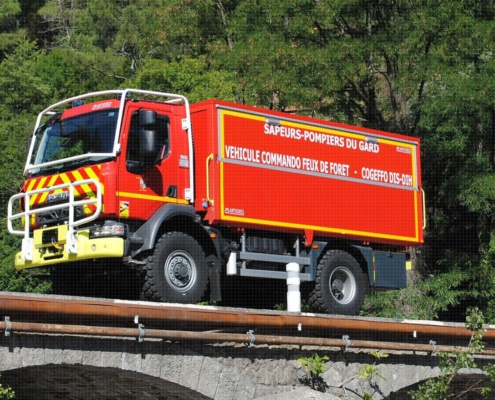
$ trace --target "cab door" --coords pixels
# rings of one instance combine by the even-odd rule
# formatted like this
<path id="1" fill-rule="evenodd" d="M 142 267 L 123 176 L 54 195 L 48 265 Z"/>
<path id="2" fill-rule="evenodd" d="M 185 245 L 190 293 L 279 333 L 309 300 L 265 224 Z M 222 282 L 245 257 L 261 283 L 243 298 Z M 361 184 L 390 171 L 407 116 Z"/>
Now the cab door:
<path id="1" fill-rule="evenodd" d="M 179 187 L 176 156 L 173 150 L 174 144 L 171 140 L 171 126 L 173 118 L 165 112 L 144 109 L 131 104 L 127 110 L 122 137 L 122 155 L 120 159 L 118 185 L 119 217 L 123 219 L 130 219 L 147 220 L 160 207 L 166 203 L 177 203 L 178 199 Z"/>

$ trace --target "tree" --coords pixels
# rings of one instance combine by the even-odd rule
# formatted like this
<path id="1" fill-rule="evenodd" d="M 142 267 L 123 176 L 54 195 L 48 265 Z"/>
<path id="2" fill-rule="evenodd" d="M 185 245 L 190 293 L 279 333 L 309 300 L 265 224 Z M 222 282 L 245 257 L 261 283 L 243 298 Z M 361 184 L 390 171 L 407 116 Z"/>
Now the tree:
<path id="1" fill-rule="evenodd" d="M 402 94 L 421 88 L 421 96 L 412 97 L 417 123 L 411 132 L 422 137 L 423 181 L 427 196 L 428 229 L 424 254 L 428 279 L 420 283 L 414 288 L 418 293 L 417 298 L 437 298 L 431 304 L 430 317 L 437 317 L 441 311 L 451 311 L 442 318 L 460 318 L 466 305 L 478 304 L 490 318 L 494 319 L 493 262 L 493 137 L 494 128 L 493 101 L 489 93 L 493 90 L 493 44 L 489 39 L 493 34 L 493 24 L 487 20 L 491 14 L 482 10 L 493 9 L 493 3 L 472 2 L 468 4 L 455 1 L 448 4 L 431 2 L 428 7 L 411 14 L 411 22 L 421 28 L 409 32 L 409 40 L 422 50 L 415 54 L 424 54 L 421 80 L 414 74 L 405 73 L 396 80 Z M 418 58 L 407 55 L 398 65 L 413 70 Z"/>
<path id="2" fill-rule="evenodd" d="M 6 211 L 8 199 L 19 190 L 23 178 L 22 174 L 26 157 L 26 146 L 28 137 L 32 134 L 35 116 L 48 97 L 49 89 L 45 83 L 34 75 L 33 68 L 42 55 L 33 42 L 23 41 L 18 44 L 13 52 L 7 55 L 0 65 L 0 90 L 3 94 L 0 100 L 0 130 L 3 134 L 2 139 L 3 150 L 0 154 L 0 173 L 2 177 L 0 181 L 0 208 Z M 16 275 L 14 268 L 13 257 L 14 249 L 19 248 L 19 240 L 7 233 L 7 222 L 5 218 L 0 218 L 0 290 L 32 291 L 44 290 L 45 285 L 32 278 L 28 274 Z"/>
<path id="3" fill-rule="evenodd" d="M 0 55 L 0 62 L 3 58 L 3 54 L 12 49 L 18 38 L 22 36 L 23 32 L 18 29 L 16 22 L 16 18 L 21 12 L 21 6 L 17 0 L 4 0 L 0 5 Z"/>
<path id="4" fill-rule="evenodd" d="M 0 90 L 3 94 L 0 100 L 0 131 L 6 132 L 2 143 L 4 150 L 1 154 L 1 173 L 3 177 L 0 181 L 0 207 L 5 211 L 8 199 L 20 186 L 24 164 L 27 139 L 32 132 L 34 121 L 34 117 L 47 97 L 48 87 L 39 79 L 33 75 L 34 65 L 41 55 L 33 42 L 22 42 L 16 48 L 14 52 L 8 55 L 0 64 Z M 6 225 L 0 228 L 5 229 Z"/>
<path id="5" fill-rule="evenodd" d="M 47 85 L 50 89 L 50 96 L 53 102 L 87 92 L 99 90 L 110 89 L 121 86 L 127 77 L 123 75 L 125 71 L 122 59 L 114 56 L 111 52 L 102 50 L 91 45 L 84 51 L 73 49 L 55 49 L 40 59 L 34 67 L 33 73 Z"/>
<path id="6" fill-rule="evenodd" d="M 7 118 L 12 117 L 24 112 L 31 112 L 38 109 L 38 105 L 43 103 L 48 92 L 48 86 L 33 74 L 33 69 L 42 54 L 37 49 L 35 43 L 27 41 L 23 41 L 18 44 L 13 52 L 7 55 L 5 59 L 0 63 L 0 89 L 2 93 L 0 108 L 2 112 L 0 118 Z"/>
<path id="7" fill-rule="evenodd" d="M 158 60 L 150 59 L 146 60 L 144 64 L 135 77 L 128 81 L 129 86 L 145 89 L 184 94 L 191 102 L 203 100 L 210 98 L 217 98 L 229 101 L 233 101 L 235 92 L 236 84 L 231 74 L 225 71 L 211 70 L 207 62 L 201 58 L 193 58 L 184 56 L 177 60 L 169 63 Z"/>
<path id="8" fill-rule="evenodd" d="M 43 42 L 43 46 L 48 49 L 73 47 L 74 43 L 74 36 L 80 27 L 78 23 L 83 20 L 83 16 L 87 13 L 86 9 L 88 0 L 48 0 L 36 11 L 42 20 L 42 25 L 41 38 Z"/>

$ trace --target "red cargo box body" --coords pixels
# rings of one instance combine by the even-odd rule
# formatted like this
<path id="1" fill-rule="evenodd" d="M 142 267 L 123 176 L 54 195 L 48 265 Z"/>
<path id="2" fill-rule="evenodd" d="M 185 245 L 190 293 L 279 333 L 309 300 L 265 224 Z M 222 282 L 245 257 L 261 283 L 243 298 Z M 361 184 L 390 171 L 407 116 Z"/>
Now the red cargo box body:
<path id="1" fill-rule="evenodd" d="M 315 235 L 402 245 L 415 245 L 423 242 L 423 198 L 421 188 L 419 139 L 372 130 L 259 109 L 219 101 L 211 100 L 192 105 L 192 118 L 196 159 L 196 207 L 198 211 L 207 209 L 206 220 L 211 224 L 300 232 L 310 244 Z"/>

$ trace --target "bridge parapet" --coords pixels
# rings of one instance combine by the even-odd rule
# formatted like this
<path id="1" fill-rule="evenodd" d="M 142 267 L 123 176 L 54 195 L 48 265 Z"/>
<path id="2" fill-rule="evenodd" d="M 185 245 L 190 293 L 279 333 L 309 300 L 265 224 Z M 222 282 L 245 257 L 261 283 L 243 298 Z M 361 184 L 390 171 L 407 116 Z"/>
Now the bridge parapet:
<path id="1" fill-rule="evenodd" d="M 374 398 L 382 398 L 405 387 L 439 374 L 436 357 L 430 354 L 406 352 L 389 352 L 389 357 L 377 360 L 368 352 L 352 349 L 344 352 L 341 348 L 306 346 L 277 346 L 263 345 L 251 347 L 233 343 L 210 344 L 198 343 L 182 343 L 166 340 L 148 339 L 140 343 L 135 339 L 42 334 L 16 334 L 0 338 L 0 368 L 5 376 L 9 376 L 8 371 L 20 371 L 29 367 L 37 367 L 37 372 L 41 375 L 55 366 L 76 366 L 117 370 L 137 373 L 188 389 L 207 398 L 222 400 L 239 399 L 255 399 L 290 392 L 305 386 L 300 382 L 305 373 L 297 359 L 301 357 L 311 357 L 315 354 L 330 357 L 322 377 L 328 387 L 322 398 L 330 399 L 345 395 L 350 399 L 357 398 L 364 393 L 372 393 L 376 390 L 367 381 L 359 378 L 359 372 L 365 364 L 377 363 L 380 372 L 387 380 L 378 379 L 377 384 L 381 394 Z M 64 383 L 42 378 L 51 385 L 71 384 L 65 379 Z"/>
<path id="2" fill-rule="evenodd" d="M 364 393 L 375 393 L 381 399 L 407 386 L 439 374 L 435 352 L 440 351 L 451 353 L 468 344 L 471 333 L 463 324 L 335 316 L 316 314 L 184 305 L 39 295 L 0 293 L 0 301 L 5 318 L 0 324 L 0 369 L 6 377 L 26 374 L 34 370 L 41 376 L 36 381 L 71 386 L 71 379 L 47 379 L 48 374 L 56 375 L 62 365 L 90 377 L 88 386 L 99 379 L 97 371 L 104 377 L 110 371 L 119 371 L 116 375 L 135 374 L 134 383 L 154 380 L 153 386 L 181 388 L 185 397 L 190 392 L 190 398 L 237 399 L 254 399 L 280 395 L 304 398 L 299 392 L 305 388 L 305 372 L 298 360 L 302 357 L 327 356 L 326 371 L 321 375 L 326 391 L 317 396 L 332 399 L 339 394 L 359 398 Z M 477 364 L 491 363 L 495 356 L 495 326 L 488 326 L 484 337 L 492 347 L 486 347 Z M 387 379 L 377 379 L 375 384 L 358 376 L 364 366 L 378 364 L 378 373 Z M 372 349 L 388 353 L 388 358 L 375 359 L 371 353 Z M 36 400 L 41 400 L 40 390 L 34 389 Z M 139 322 L 140 318 L 146 325 L 146 329 Z"/>

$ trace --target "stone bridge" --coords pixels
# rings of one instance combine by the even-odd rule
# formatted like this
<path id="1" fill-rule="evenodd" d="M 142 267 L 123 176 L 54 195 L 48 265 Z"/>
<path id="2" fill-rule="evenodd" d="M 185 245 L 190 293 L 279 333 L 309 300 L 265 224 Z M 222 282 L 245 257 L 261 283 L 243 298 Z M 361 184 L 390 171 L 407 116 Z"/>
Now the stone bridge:
<path id="1" fill-rule="evenodd" d="M 255 345 L 251 346 L 231 343 L 211 344 L 146 339 L 140 342 L 136 339 L 46 334 L 13 334 L 6 336 L 2 334 L 0 341 L 0 369 L 2 373 L 1 384 L 10 386 L 16 393 L 16 400 L 93 399 L 160 399 L 164 400 L 209 399 L 227 400 L 272 399 L 360 399 L 364 393 L 372 394 L 375 399 L 407 398 L 394 394 L 402 389 L 439 374 L 438 361 L 434 354 L 406 352 L 394 352 L 379 361 L 368 352 L 351 349 L 345 350 L 340 348 Z M 312 357 L 316 354 L 329 357 L 320 382 L 323 392 L 310 389 L 305 381 L 305 371 L 297 360 L 301 357 Z M 359 377 L 359 372 L 365 364 L 375 364 L 379 366 L 378 372 L 386 379 L 376 378 L 374 383 Z M 472 375 L 481 371 L 469 371 Z"/>

